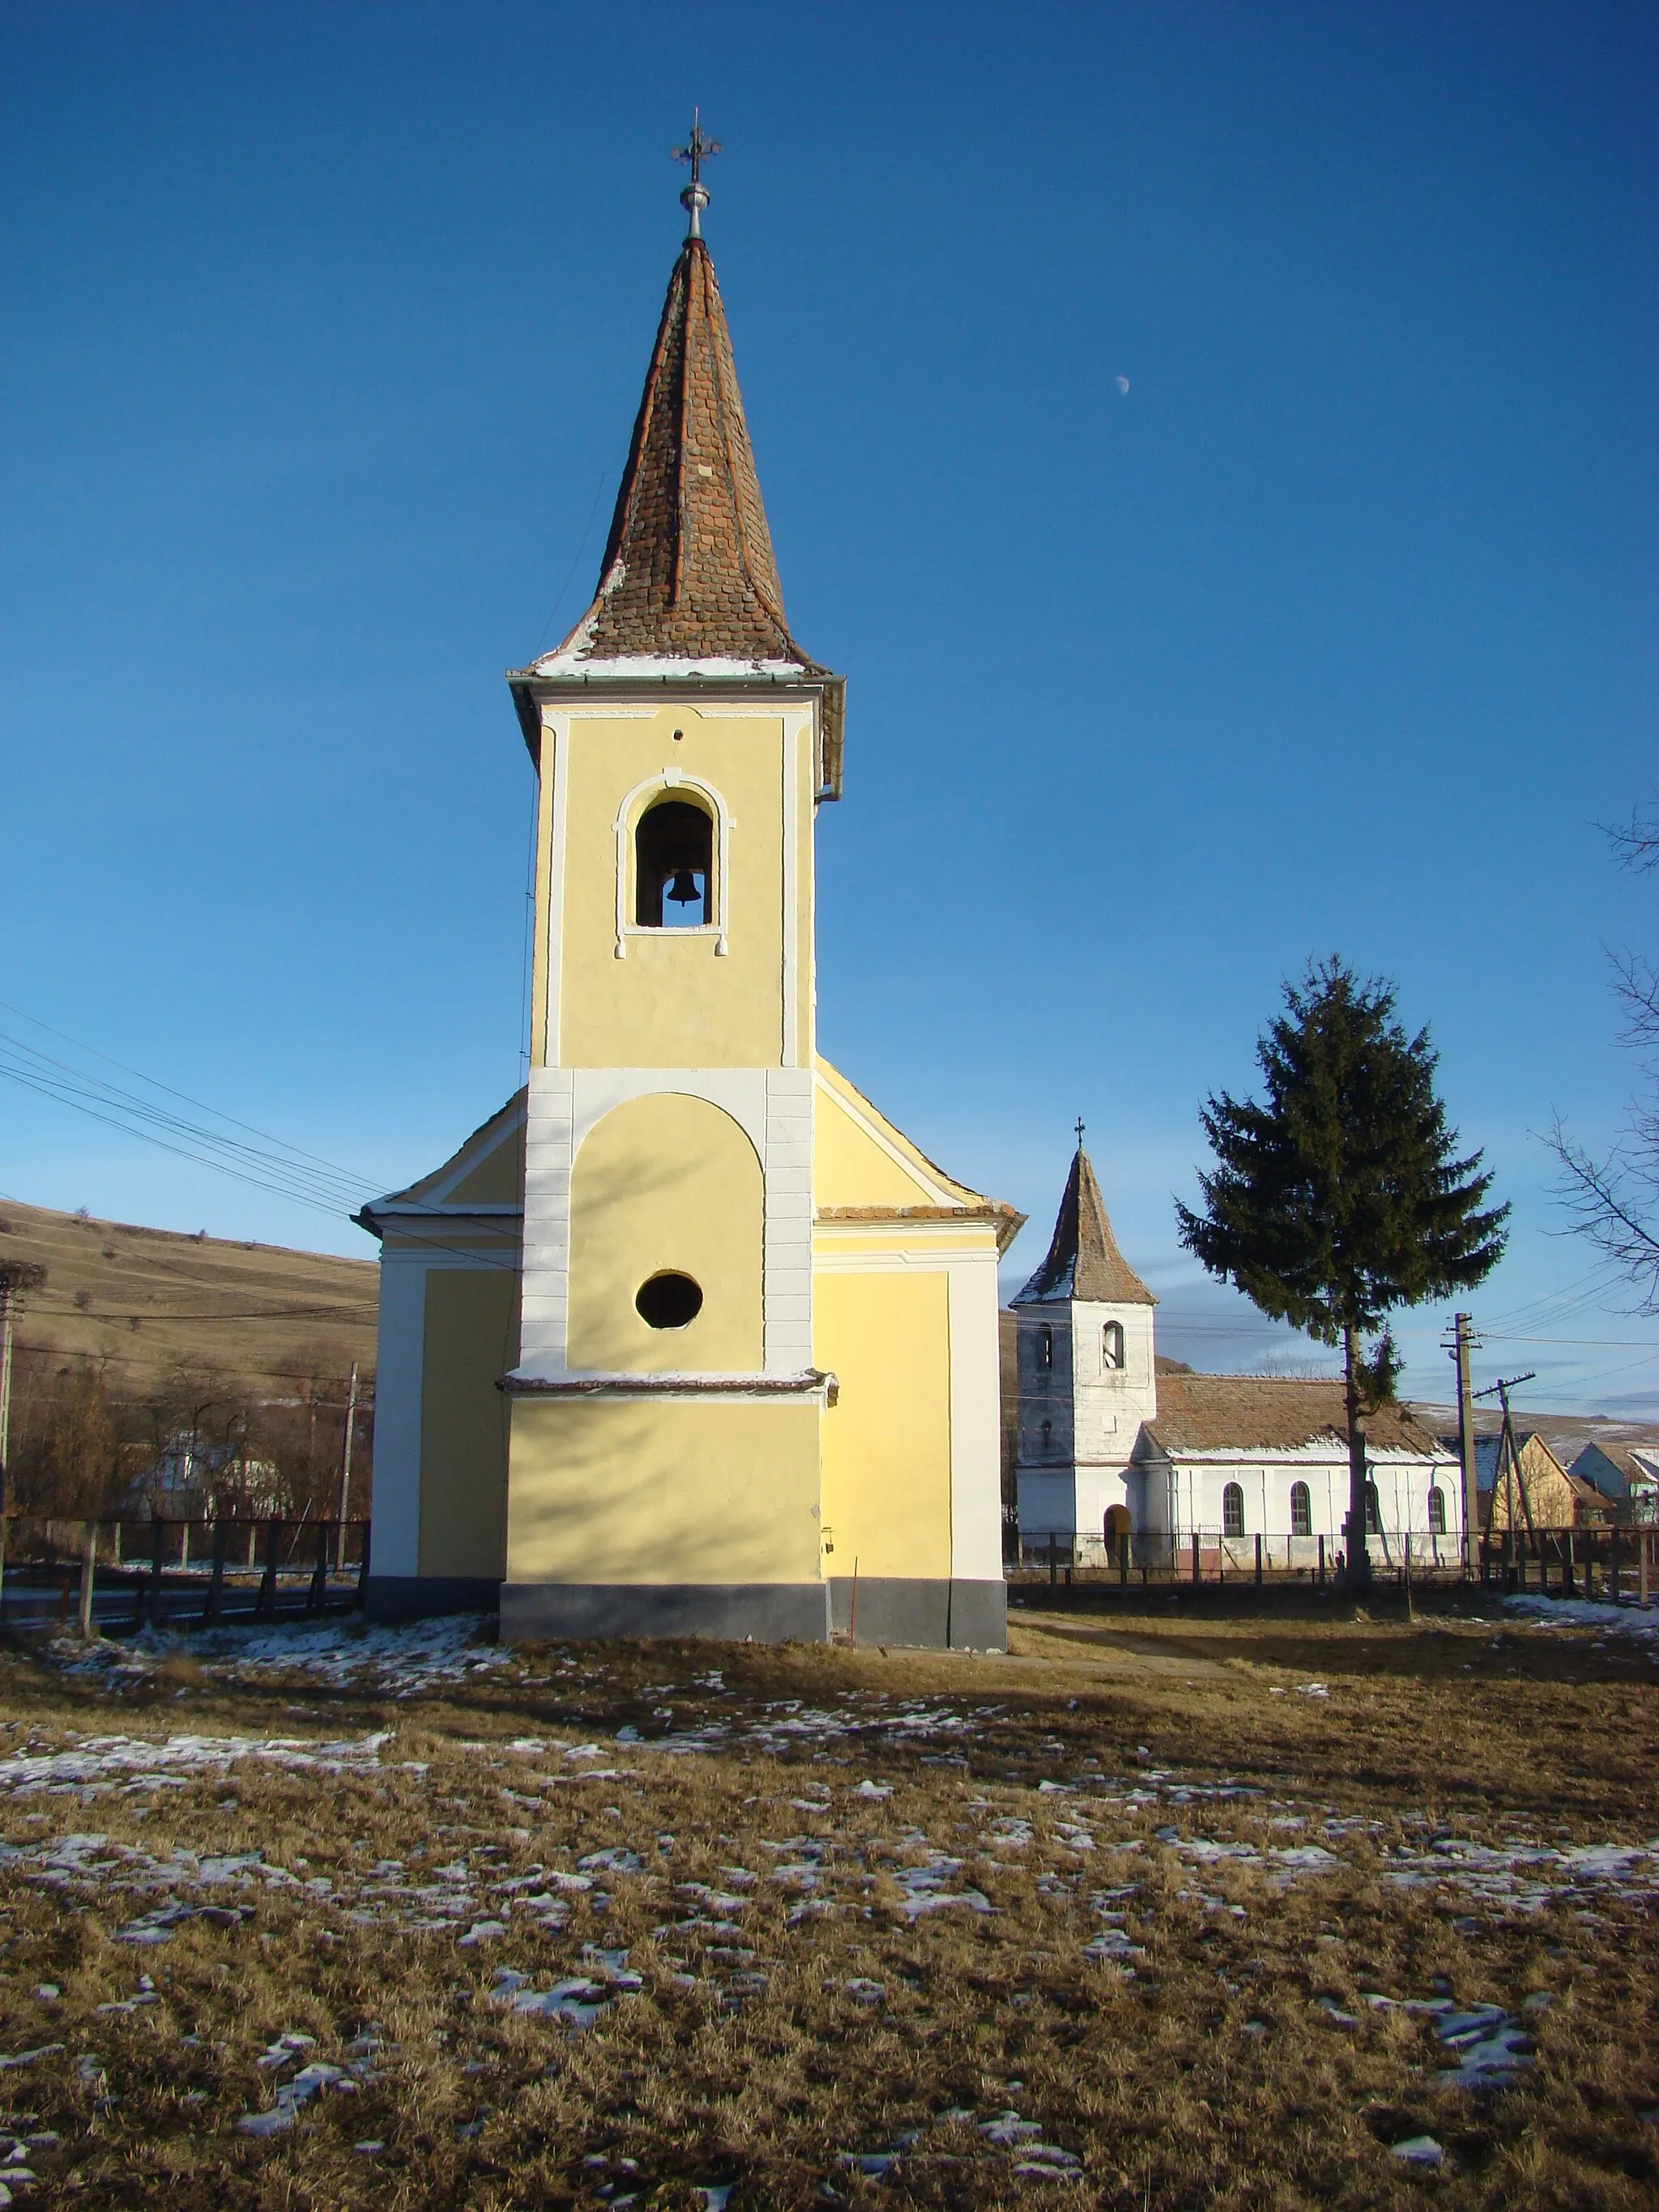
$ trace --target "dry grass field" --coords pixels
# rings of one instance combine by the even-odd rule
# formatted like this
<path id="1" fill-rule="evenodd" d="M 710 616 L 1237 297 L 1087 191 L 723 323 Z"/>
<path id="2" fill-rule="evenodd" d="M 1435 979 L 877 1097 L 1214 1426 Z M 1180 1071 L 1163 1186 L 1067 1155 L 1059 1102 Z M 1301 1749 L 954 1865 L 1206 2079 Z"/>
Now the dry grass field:
<path id="1" fill-rule="evenodd" d="M 48 1269 L 46 1286 L 28 1297 L 20 1333 L 23 1344 L 62 1358 L 83 1358 L 102 1365 L 114 1384 L 140 1395 L 180 1366 L 247 1378 L 276 1389 L 321 1363 L 343 1373 L 355 1358 L 367 1373 L 375 1358 L 378 1270 L 367 1239 L 362 1260 L 180 1234 L 31 1206 L 0 1200 L 0 1256 L 41 1263 Z"/>
<path id="2" fill-rule="evenodd" d="M 0 2181 L 18 2202 L 191 2208 L 929 2205 L 1638 2207 L 1655 2201 L 1659 2093 L 1654 2014 L 1659 1813 L 1654 1793 L 1658 1638 L 1618 1627 L 1541 1626 L 1492 1601 L 1420 1620 L 1211 1617 L 1177 1607 L 1135 1622 L 1026 1615 L 1007 1659 L 691 1644 L 496 1650 L 457 1623 L 394 1632 L 307 1630 L 0 1657 Z"/>

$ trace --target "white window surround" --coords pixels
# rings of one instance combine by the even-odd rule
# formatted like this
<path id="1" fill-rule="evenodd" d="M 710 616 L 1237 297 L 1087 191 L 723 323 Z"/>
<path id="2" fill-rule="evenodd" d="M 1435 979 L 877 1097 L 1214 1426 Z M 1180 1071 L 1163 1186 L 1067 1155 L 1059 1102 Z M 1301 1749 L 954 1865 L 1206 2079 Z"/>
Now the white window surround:
<path id="1" fill-rule="evenodd" d="M 616 883 L 616 958 L 624 958 L 629 937 L 714 938 L 716 957 L 727 954 L 730 917 L 729 832 L 736 826 L 719 793 L 709 785 L 671 766 L 637 783 L 623 799 L 614 825 L 617 846 Z M 697 793 L 712 810 L 715 835 L 713 900 L 716 919 L 712 922 L 678 928 L 640 925 L 629 919 L 632 903 L 629 894 L 634 866 L 633 844 L 637 819 L 647 809 L 637 802 L 655 791 Z"/>

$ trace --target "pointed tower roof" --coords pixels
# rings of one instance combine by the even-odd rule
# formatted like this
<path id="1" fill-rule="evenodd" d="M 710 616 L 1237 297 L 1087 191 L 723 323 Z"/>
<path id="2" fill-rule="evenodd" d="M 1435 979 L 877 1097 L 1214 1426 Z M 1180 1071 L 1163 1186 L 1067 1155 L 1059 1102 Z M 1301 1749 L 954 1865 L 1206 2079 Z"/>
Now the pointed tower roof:
<path id="1" fill-rule="evenodd" d="M 1079 1141 L 1071 1168 L 1047 1258 L 1012 1303 L 1017 1304 L 1079 1299 L 1101 1303 L 1156 1304 L 1157 1301 L 1123 1257 L 1115 1242 L 1092 1166 Z"/>
<path id="2" fill-rule="evenodd" d="M 593 600 L 567 639 L 525 672 L 532 675 L 827 675 L 796 643 L 789 631 L 717 281 L 707 245 L 696 233 L 687 238 L 672 270 Z"/>

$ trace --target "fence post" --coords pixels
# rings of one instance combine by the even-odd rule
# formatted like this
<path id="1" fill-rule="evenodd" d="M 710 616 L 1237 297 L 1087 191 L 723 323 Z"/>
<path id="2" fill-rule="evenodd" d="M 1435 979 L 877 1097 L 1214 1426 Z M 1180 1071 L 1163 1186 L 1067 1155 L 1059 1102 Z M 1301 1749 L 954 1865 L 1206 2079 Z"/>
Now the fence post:
<path id="1" fill-rule="evenodd" d="M 1639 1604 L 1644 1611 L 1650 1607 L 1650 1572 L 1649 1530 L 1644 1527 L 1638 1530 Z"/>
<path id="2" fill-rule="evenodd" d="M 1620 1598 L 1620 1564 L 1619 1530 L 1616 1522 L 1609 1533 L 1609 1573 L 1611 1601 L 1617 1604 Z"/>
<path id="3" fill-rule="evenodd" d="M 1327 1585 L 1326 1536 L 1322 1533 L 1318 1538 L 1318 1553 L 1317 1575 L 1318 1587 L 1322 1590 Z"/>
<path id="4" fill-rule="evenodd" d="M 1194 1528 L 1191 1538 L 1191 1576 L 1193 1585 L 1197 1588 L 1200 1584 L 1201 1573 L 1200 1532 Z"/>
<path id="5" fill-rule="evenodd" d="M 1562 1582 L 1561 1596 L 1571 1599 L 1575 1594 L 1575 1559 L 1572 1531 L 1565 1531 L 1562 1540 Z"/>
<path id="6" fill-rule="evenodd" d="M 1121 1589 L 1127 1589 L 1129 1571 L 1129 1538 L 1126 1534 L 1120 1536 L 1119 1564 Z"/>
<path id="7" fill-rule="evenodd" d="M 223 1575 L 229 1528 L 228 1522 L 221 1516 L 214 1521 L 211 1568 L 208 1590 L 202 1617 L 204 1626 L 217 1623 L 222 1613 Z"/>
<path id="8" fill-rule="evenodd" d="M 267 1557 L 255 1605 L 256 1618 L 268 1618 L 275 1614 L 277 1590 L 277 1572 L 282 1522 L 274 1517 L 267 1522 Z"/>
<path id="9" fill-rule="evenodd" d="M 325 1605 L 330 1546 L 330 1523 L 319 1521 L 318 1524 L 318 1540 L 316 1561 L 309 1588 L 306 1608 L 307 1614 L 322 1612 Z"/>
<path id="10" fill-rule="evenodd" d="M 150 1626 L 159 1626 L 162 1616 L 161 1596 L 166 1524 L 162 1517 L 152 1516 L 152 1559 L 149 1588 L 148 1618 Z"/>
<path id="11" fill-rule="evenodd" d="M 1257 1587 L 1261 1586 L 1263 1580 L 1263 1540 L 1261 1532 L 1256 1532 L 1255 1542 L 1255 1578 Z"/>
<path id="12" fill-rule="evenodd" d="M 93 1635 L 94 1602 L 99 1524 L 96 1520 L 88 1518 L 85 1522 L 79 1595 L 78 1628 L 82 1639 L 89 1639 Z"/>
<path id="13" fill-rule="evenodd" d="M 367 1589 L 370 1570 L 372 1522 L 365 1520 L 362 1524 L 362 1536 L 358 1579 L 355 1601 L 356 1609 L 367 1612 Z"/>
<path id="14" fill-rule="evenodd" d="M 1051 1588 L 1058 1586 L 1058 1559 L 1055 1532 L 1050 1530 L 1048 1539 L 1048 1581 Z"/>

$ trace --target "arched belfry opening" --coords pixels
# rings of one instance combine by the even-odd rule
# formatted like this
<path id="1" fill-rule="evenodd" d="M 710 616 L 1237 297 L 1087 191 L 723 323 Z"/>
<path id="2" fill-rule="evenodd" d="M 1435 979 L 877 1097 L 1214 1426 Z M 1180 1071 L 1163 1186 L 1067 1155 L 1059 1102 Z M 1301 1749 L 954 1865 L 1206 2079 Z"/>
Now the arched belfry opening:
<path id="1" fill-rule="evenodd" d="M 714 821 L 703 806 L 680 796 L 659 798 L 643 811 L 635 830 L 635 925 L 649 928 L 704 927 L 714 921 Z"/>

